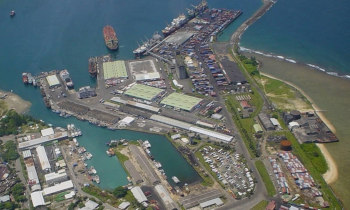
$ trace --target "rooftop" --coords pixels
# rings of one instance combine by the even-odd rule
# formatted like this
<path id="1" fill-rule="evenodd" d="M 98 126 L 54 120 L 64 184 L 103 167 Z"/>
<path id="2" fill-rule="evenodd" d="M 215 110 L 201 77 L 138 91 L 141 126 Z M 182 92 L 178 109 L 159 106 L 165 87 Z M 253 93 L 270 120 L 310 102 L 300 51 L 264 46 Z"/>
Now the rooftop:
<path id="1" fill-rule="evenodd" d="M 145 85 L 140 84 L 136 84 L 134 85 L 126 91 L 125 90 L 125 95 L 127 95 L 133 97 L 140 98 L 145 100 L 149 100 L 150 101 L 155 99 L 159 94 L 163 92 L 163 90 L 161 89 Z"/>
<path id="2" fill-rule="evenodd" d="M 141 60 L 133 61 L 129 62 L 129 66 L 131 74 L 134 76 L 136 81 L 149 80 L 153 80 L 158 79 L 161 77 L 160 76 L 159 72 L 158 72 L 154 62 L 152 59 L 148 59 L 146 60 Z"/>
<path id="3" fill-rule="evenodd" d="M 50 87 L 59 85 L 60 83 L 56 75 L 49 75 L 51 76 L 47 76 L 46 78 Z"/>
<path id="4" fill-rule="evenodd" d="M 103 65 L 104 80 L 115 78 L 127 78 L 128 75 L 127 74 L 125 63 L 124 61 L 114 61 L 110 62 L 104 62 Z"/>
<path id="5" fill-rule="evenodd" d="M 187 111 L 191 111 L 194 107 L 202 101 L 202 99 L 200 98 L 195 97 L 186 95 L 184 94 L 176 93 L 174 92 L 169 95 L 162 100 L 161 103 L 166 105 L 182 109 Z"/>

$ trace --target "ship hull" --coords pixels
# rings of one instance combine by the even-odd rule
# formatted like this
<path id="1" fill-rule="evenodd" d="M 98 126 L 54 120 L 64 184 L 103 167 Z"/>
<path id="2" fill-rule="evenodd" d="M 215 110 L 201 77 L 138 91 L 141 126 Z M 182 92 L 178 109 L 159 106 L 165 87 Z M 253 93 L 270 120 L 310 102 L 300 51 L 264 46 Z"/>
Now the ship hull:
<path id="1" fill-rule="evenodd" d="M 108 25 L 103 28 L 103 34 L 105 42 L 106 47 L 110 50 L 113 51 L 117 50 L 119 46 L 119 41 L 114 30 L 112 26 L 111 26 Z"/>

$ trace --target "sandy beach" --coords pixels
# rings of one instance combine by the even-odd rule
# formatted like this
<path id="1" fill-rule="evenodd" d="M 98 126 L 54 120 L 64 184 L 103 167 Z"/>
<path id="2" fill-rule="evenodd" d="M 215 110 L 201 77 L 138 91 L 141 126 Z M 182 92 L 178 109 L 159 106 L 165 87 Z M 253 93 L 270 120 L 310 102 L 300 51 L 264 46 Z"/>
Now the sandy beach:
<path id="1" fill-rule="evenodd" d="M 28 101 L 23 100 L 22 98 L 15 94 L 10 92 L 7 92 L 0 90 L 0 97 L 4 97 L 0 99 L 1 100 L 2 100 L 6 103 L 7 109 L 13 109 L 18 113 L 26 113 L 29 109 L 31 105 L 32 104 Z"/>

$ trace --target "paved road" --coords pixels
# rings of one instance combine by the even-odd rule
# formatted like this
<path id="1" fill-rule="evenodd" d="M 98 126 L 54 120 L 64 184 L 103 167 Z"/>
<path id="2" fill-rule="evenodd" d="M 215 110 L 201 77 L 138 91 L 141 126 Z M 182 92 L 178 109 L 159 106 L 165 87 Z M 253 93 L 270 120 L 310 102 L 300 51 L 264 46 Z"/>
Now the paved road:
<path id="1" fill-rule="evenodd" d="M 19 178 L 26 188 L 25 192 L 27 199 L 27 201 L 23 203 L 23 208 L 28 208 L 29 210 L 30 204 L 29 202 L 31 201 L 30 198 L 30 190 L 28 185 L 25 179 L 23 173 L 25 172 L 22 170 L 21 161 L 20 163 L 20 158 L 18 158 L 15 162 L 15 169 Z"/>

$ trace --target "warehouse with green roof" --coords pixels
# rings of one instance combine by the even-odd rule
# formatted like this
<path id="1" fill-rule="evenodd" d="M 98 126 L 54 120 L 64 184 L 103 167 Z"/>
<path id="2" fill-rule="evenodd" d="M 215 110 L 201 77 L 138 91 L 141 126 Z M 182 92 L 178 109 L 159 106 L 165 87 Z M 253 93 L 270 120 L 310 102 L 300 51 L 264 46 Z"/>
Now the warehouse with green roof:
<path id="1" fill-rule="evenodd" d="M 103 63 L 103 70 L 104 78 L 105 80 L 119 78 L 127 78 L 128 76 L 126 69 L 125 62 L 121 60 L 118 61 L 106 62 Z"/>
<path id="2" fill-rule="evenodd" d="M 162 104 L 173 107 L 181 109 L 187 111 L 192 111 L 202 100 L 203 99 L 187 95 L 174 92 L 169 95 L 162 100 L 161 103 Z"/>
<path id="3" fill-rule="evenodd" d="M 125 95 L 133 97 L 138 98 L 145 100 L 152 101 L 156 98 L 162 93 L 164 92 L 164 90 L 157 88 L 141 84 L 136 84 L 124 92 Z"/>

